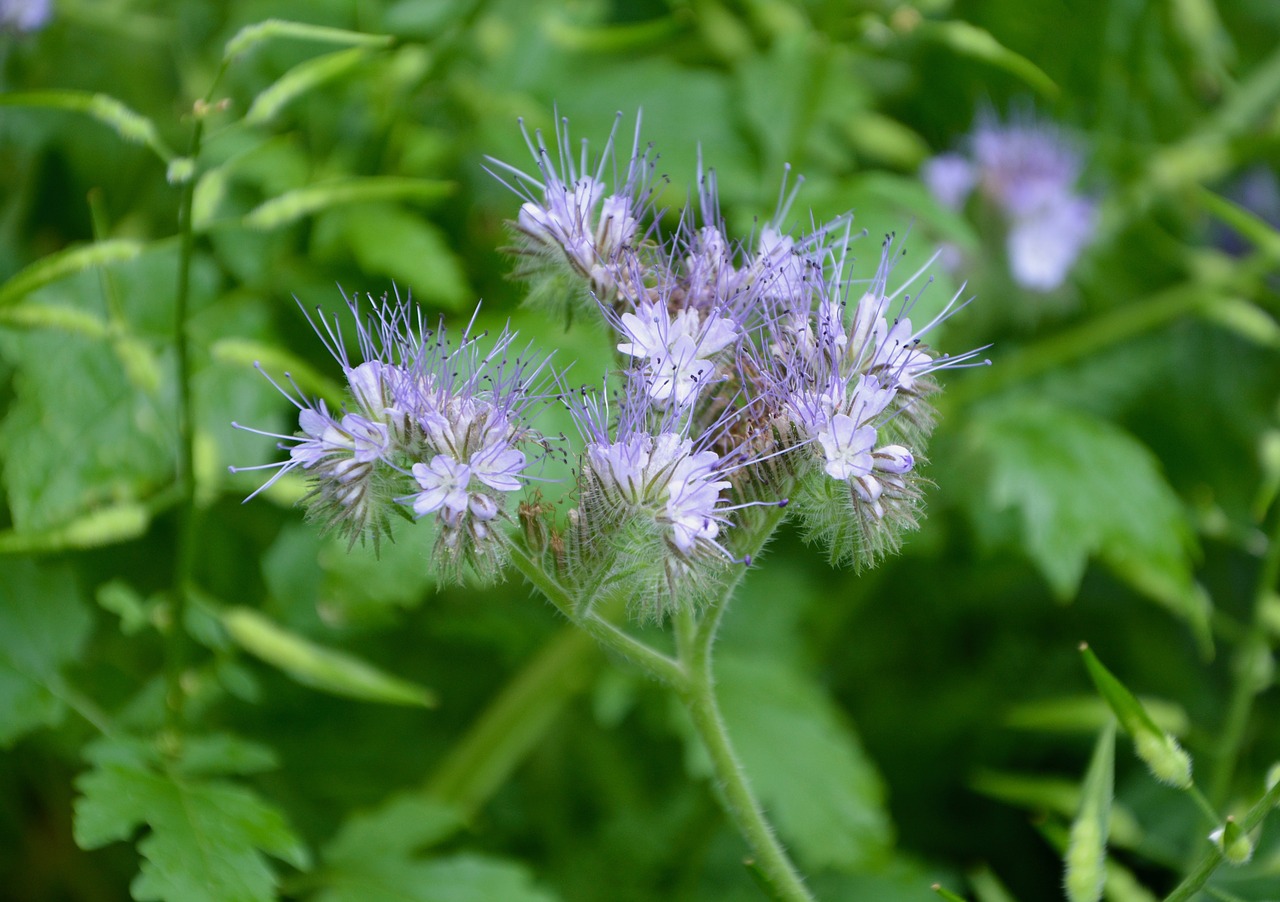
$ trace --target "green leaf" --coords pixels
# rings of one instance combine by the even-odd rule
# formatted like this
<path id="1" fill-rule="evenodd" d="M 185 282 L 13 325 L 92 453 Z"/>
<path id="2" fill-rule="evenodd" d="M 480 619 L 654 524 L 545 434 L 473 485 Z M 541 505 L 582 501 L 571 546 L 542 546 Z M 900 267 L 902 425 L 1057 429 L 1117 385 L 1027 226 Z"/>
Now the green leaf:
<path id="1" fill-rule="evenodd" d="M 91 621 L 70 571 L 63 567 L 40 567 L 30 560 L 5 561 L 0 582 L 0 745 L 7 746 L 26 733 L 41 727 L 58 725 L 65 712 L 62 668 L 78 658 L 90 634 Z"/>
<path id="2" fill-rule="evenodd" d="M 555 902 L 557 897 L 537 887 L 526 868 L 516 863 L 491 856 L 461 854 L 433 860 L 415 861 L 384 854 L 325 871 L 326 889 L 314 898 L 314 902 L 487 902 L 492 899 L 507 902 Z"/>
<path id="3" fill-rule="evenodd" d="M 1060 816 L 1065 821 L 1077 815 L 1081 804 L 1082 792 L 1079 783 L 1062 778 L 979 770 L 970 782 L 974 790 L 995 799 L 1027 809 L 1034 813 L 1049 813 Z M 1144 838 L 1143 828 L 1131 809 L 1113 804 L 1110 815 L 1108 840 L 1113 845 L 1125 848 L 1137 848 Z M 1108 715 L 1107 725 L 1115 724 L 1114 718 Z"/>
<path id="4" fill-rule="evenodd" d="M 359 868 L 363 863 L 379 857 L 394 857 L 409 856 L 439 843 L 461 830 L 464 825 L 461 811 L 425 796 L 408 794 L 393 798 L 375 811 L 357 814 L 349 818 L 332 842 L 325 849 L 326 864 L 343 868 Z"/>
<path id="5" fill-rule="evenodd" d="M 728 728 L 750 780 L 784 840 L 811 869 L 831 867 L 849 870 L 864 866 L 886 852 L 892 836 L 881 780 L 860 746 L 856 734 L 822 688 L 781 661 L 724 654 L 716 659 L 716 689 Z"/>
<path id="6" fill-rule="evenodd" d="M 36 261 L 17 273 L 0 286 L 0 308 L 14 303 L 37 289 L 90 267 L 107 265 L 136 258 L 142 253 L 145 247 L 142 243 L 130 240 L 119 239 L 99 242 L 93 244 L 70 248 L 50 254 Z"/>
<path id="7" fill-rule="evenodd" d="M 1102 895 L 1106 876 L 1107 840 L 1110 833 L 1111 806 L 1114 789 L 1115 721 L 1106 726 L 1099 736 L 1082 788 L 1079 810 L 1072 824 L 1065 858 L 1065 885 L 1070 902 L 1098 902 Z"/>
<path id="8" fill-rule="evenodd" d="M 1016 705 L 1010 708 L 1003 721 L 1008 728 L 1051 733 L 1077 733 L 1096 734 L 1114 715 L 1104 700 L 1092 695 L 1078 695 L 1047 698 Z M 1147 697 L 1140 701 L 1159 728 L 1174 735 L 1185 735 L 1189 728 L 1189 719 L 1186 710 L 1175 702 Z"/>
<path id="9" fill-rule="evenodd" d="M 1207 636 L 1207 600 L 1192 576 L 1193 535 L 1183 507 L 1161 473 L 1156 457 L 1129 434 L 1105 421 L 1040 400 L 1014 399 L 994 403 L 977 411 L 970 423 L 970 446 L 987 471 L 987 503 L 997 511 L 1013 511 L 1020 521 L 1022 546 L 1060 598 L 1067 601 L 1077 592 L 1089 557 L 1094 554 L 1130 585 L 1173 610 Z"/>
<path id="10" fill-rule="evenodd" d="M 165 163 L 172 161 L 175 155 L 162 139 L 153 121 L 133 110 L 114 97 L 105 94 L 70 90 L 0 94 L 0 105 L 28 106 L 69 111 L 87 115 L 108 126 L 127 143 L 147 145 Z"/>
<path id="11" fill-rule="evenodd" d="M 41 553 L 98 547 L 130 541 L 144 534 L 150 522 L 150 512 L 141 504 L 124 502 L 93 510 L 60 526 L 36 531 L 0 530 L 0 554 L 18 554 Z"/>
<path id="12" fill-rule="evenodd" d="M 266 123 L 275 117 L 283 107 L 298 97 L 315 88 L 352 70 L 369 56 L 369 49 L 358 46 L 353 48 L 337 51 L 307 60 L 293 67 L 272 84 L 255 96 L 243 120 L 248 124 L 255 125 Z"/>
<path id="13" fill-rule="evenodd" d="M 389 35 L 370 34 L 326 26 L 275 19 L 269 19 L 242 27 L 227 43 L 224 52 L 224 61 L 228 61 L 266 41 L 288 39 L 349 46 L 377 47 L 389 45 L 394 39 Z"/>
<path id="14" fill-rule="evenodd" d="M 303 685 L 342 696 L 390 704 L 432 707 L 437 703 L 435 694 L 429 689 L 385 673 L 354 656 L 318 645 L 284 629 L 257 612 L 247 608 L 239 607 L 222 611 L 222 624 L 241 647 L 262 660 L 278 668 Z"/>
<path id="15" fill-rule="evenodd" d="M 338 221 L 329 227 L 338 230 L 343 248 L 348 248 L 364 271 L 390 277 L 398 285 L 408 289 L 416 301 L 454 310 L 473 304 L 476 296 L 468 283 L 463 267 L 440 227 L 399 207 L 388 204 L 362 205 L 333 213 Z"/>
<path id="16" fill-rule="evenodd" d="M 288 191 L 264 202 L 244 216 L 243 223 L 248 228 L 263 230 L 279 228 L 326 209 L 347 204 L 392 200 L 430 203 L 448 196 L 454 189 L 454 184 L 448 181 L 388 176 L 371 176 L 367 177 L 350 177 Z"/>
<path id="17" fill-rule="evenodd" d="M 252 791 L 226 780 L 208 780 L 182 772 L 180 767 L 164 768 L 154 747 L 135 739 L 97 741 L 86 753 L 95 766 L 75 781 L 82 795 L 76 800 L 74 833 L 77 844 L 88 850 L 131 838 L 140 827 L 148 829 L 137 845 L 144 860 L 130 890 L 138 902 L 269 902 L 276 898 L 277 877 L 265 857 L 270 854 L 300 868 L 307 866 L 307 853 L 278 811 L 264 803 Z"/>
<path id="18" fill-rule="evenodd" d="M 376 810 L 351 816 L 324 851 L 325 866 L 320 877 L 324 888 L 312 902 L 484 902 L 489 899 L 516 902 L 554 902 L 554 897 L 535 887 L 526 869 L 514 863 L 488 856 L 460 855 L 438 858 L 423 857 L 419 854 L 454 835 L 464 824 L 459 810 L 424 796 L 404 794 L 393 798 Z"/>
<path id="19" fill-rule="evenodd" d="M 963 56 L 967 56 L 1009 72 L 1048 99 L 1056 99 L 1059 93 L 1059 87 L 1045 72 L 1029 59 L 1000 44 L 990 32 L 966 22 L 957 20 L 944 21 L 925 21 L 912 33 L 941 45 Z"/>

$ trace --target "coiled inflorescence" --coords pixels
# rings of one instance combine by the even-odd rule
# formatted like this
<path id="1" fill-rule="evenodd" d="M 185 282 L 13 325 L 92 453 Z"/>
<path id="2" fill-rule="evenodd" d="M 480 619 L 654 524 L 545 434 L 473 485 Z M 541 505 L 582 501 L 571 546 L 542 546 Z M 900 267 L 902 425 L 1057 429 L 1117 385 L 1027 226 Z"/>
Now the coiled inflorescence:
<path id="1" fill-rule="evenodd" d="M 452 343 L 443 324 L 428 330 L 408 302 L 384 298 L 365 313 L 357 299 L 347 300 L 356 328 L 357 356 L 348 352 L 339 320 L 321 317 L 311 323 L 345 374 L 348 394 L 339 412 L 331 410 L 323 399 L 311 402 L 288 375 L 287 386 L 272 381 L 299 409 L 299 434 L 275 436 L 290 456 L 284 461 L 244 469 L 275 469 L 260 493 L 290 471 L 301 471 L 311 484 L 305 501 L 310 515 L 350 540 L 370 536 L 375 543 L 388 532 L 391 513 L 434 520 L 438 528 L 436 553 L 439 569 L 457 578 L 465 563 L 484 578 L 495 577 L 506 558 L 492 531 L 509 506 L 508 496 L 523 489 L 542 442 L 530 420 L 546 399 L 550 376 L 546 361 L 515 350 L 515 334 L 505 330 L 495 338 L 472 334 L 470 326 Z"/>

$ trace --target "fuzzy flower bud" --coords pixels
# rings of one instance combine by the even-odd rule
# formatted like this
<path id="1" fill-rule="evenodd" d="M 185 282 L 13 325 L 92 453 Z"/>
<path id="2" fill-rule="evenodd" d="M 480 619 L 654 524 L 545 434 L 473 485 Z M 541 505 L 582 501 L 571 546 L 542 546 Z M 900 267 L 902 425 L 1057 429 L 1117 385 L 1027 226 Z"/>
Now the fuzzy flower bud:
<path id="1" fill-rule="evenodd" d="M 1251 860 L 1254 850 L 1254 843 L 1233 817 L 1228 817 L 1222 825 L 1210 833 L 1208 838 L 1217 846 L 1228 863 L 1236 866 L 1246 864 Z"/>

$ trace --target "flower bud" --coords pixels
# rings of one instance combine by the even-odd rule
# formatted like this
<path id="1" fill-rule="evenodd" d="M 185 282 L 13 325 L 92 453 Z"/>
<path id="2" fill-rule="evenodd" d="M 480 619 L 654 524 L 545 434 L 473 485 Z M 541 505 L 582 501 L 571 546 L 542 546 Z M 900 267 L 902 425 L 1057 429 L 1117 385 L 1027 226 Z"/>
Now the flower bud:
<path id="1" fill-rule="evenodd" d="M 1209 839 L 1218 847 L 1227 862 L 1233 865 L 1241 865 L 1246 863 L 1251 859 L 1255 845 L 1233 817 L 1228 817 L 1223 825 L 1209 834 Z"/>

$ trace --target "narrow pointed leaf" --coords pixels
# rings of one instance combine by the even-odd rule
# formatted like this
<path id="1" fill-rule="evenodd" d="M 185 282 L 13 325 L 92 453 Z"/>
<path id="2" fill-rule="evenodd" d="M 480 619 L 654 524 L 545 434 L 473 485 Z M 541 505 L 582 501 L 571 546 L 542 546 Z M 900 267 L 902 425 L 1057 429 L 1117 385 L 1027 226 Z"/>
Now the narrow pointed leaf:
<path id="1" fill-rule="evenodd" d="M 350 71 L 366 59 L 371 51 L 366 47 L 358 46 L 327 54 L 307 60 L 293 67 L 254 98 L 244 118 L 246 124 L 257 125 L 270 121 L 291 101 L 313 89 Z"/>
<path id="2" fill-rule="evenodd" d="M 1106 874 L 1106 850 L 1110 827 L 1111 805 L 1114 792 L 1114 753 L 1115 725 L 1112 721 L 1100 734 L 1082 789 L 1079 810 L 1072 825 L 1065 860 L 1065 885 L 1070 902 L 1098 902 L 1103 892 Z"/>
<path id="3" fill-rule="evenodd" d="M 145 248 L 142 243 L 130 240 L 116 239 L 67 249 L 43 257 L 21 270 L 0 286 L 0 308 L 14 303 L 37 289 L 93 266 L 102 266 L 137 258 Z"/>
<path id="4" fill-rule="evenodd" d="M 245 216 L 243 222 L 246 227 L 262 230 L 279 228 L 323 210 L 346 204 L 388 200 L 431 202 L 444 198 L 454 190 L 453 182 L 388 176 L 376 177 L 350 178 L 318 185 L 309 186 L 284 193 L 261 204 Z"/>
<path id="5" fill-rule="evenodd" d="M 47 91 L 0 94 L 0 105 L 37 107 L 75 112 L 87 115 L 108 126 L 122 139 L 129 143 L 145 145 L 155 152 L 160 159 L 168 164 L 176 156 L 163 140 L 153 121 L 133 110 L 116 98 L 105 94 L 70 90 Z"/>
<path id="6" fill-rule="evenodd" d="M 316 644 L 284 629 L 259 613 L 248 608 L 238 607 L 226 610 L 221 615 L 222 623 L 237 644 L 260 659 L 276 667 L 304 685 L 337 695 L 390 704 L 432 707 L 437 703 L 434 693 L 429 689 L 388 674 L 351 655 Z"/>

